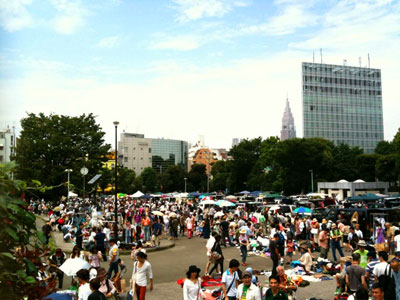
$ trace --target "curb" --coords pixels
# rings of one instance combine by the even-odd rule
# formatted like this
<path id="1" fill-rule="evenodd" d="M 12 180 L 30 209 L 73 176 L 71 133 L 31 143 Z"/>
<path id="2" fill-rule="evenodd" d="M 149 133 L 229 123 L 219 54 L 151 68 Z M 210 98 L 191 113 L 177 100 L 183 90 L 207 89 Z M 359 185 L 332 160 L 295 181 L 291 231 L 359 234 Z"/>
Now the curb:
<path id="1" fill-rule="evenodd" d="M 146 252 L 148 253 L 161 251 L 169 249 L 174 247 L 175 245 L 175 241 L 171 240 L 168 240 L 169 244 L 165 246 L 161 246 L 158 248 L 145 248 Z M 131 250 L 120 250 L 120 255 L 129 255 L 131 254 Z M 41 219 L 45 224 L 47 221 L 43 216 L 35 214 L 36 218 L 37 218 Z M 53 241 L 55 246 L 58 247 L 56 243 L 56 240 L 54 236 L 54 232 L 51 232 L 51 237 Z M 62 249 L 63 252 L 67 254 L 71 254 L 71 250 L 67 249 Z"/>

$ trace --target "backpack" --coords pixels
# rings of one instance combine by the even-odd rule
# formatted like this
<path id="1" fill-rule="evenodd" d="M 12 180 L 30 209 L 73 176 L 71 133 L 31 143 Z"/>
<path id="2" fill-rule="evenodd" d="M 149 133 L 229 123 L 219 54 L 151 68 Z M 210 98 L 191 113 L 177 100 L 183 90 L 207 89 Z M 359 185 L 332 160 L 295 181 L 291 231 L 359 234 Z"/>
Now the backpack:
<path id="1" fill-rule="evenodd" d="M 393 277 L 392 276 L 392 269 L 390 268 L 390 264 L 388 263 L 387 267 L 386 265 L 385 273 L 379 276 L 378 279 L 379 283 L 383 286 L 385 291 L 384 298 L 385 300 L 394 299 L 396 298 L 395 285 L 395 281 Z"/>
<path id="2" fill-rule="evenodd" d="M 279 245 L 284 245 L 285 241 L 284 234 L 283 236 L 282 232 L 279 232 L 278 246 Z"/>

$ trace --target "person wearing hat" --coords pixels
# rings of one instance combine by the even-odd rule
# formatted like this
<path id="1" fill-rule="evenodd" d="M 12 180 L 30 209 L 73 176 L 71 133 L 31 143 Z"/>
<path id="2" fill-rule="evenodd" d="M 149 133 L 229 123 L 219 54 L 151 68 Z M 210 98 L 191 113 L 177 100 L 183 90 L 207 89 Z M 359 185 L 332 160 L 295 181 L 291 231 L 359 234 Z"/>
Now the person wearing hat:
<path id="1" fill-rule="evenodd" d="M 246 262 L 247 256 L 247 247 L 249 243 L 248 237 L 247 237 L 245 228 L 241 228 L 240 231 L 239 241 L 242 258 L 242 264 L 243 266 L 247 266 Z"/>
<path id="2" fill-rule="evenodd" d="M 107 298 L 112 297 L 117 291 L 117 290 L 113 283 L 110 279 L 107 278 L 107 272 L 104 267 L 100 267 L 97 271 L 97 277 L 100 281 L 100 286 L 99 291 L 104 294 Z"/>
<path id="3" fill-rule="evenodd" d="M 59 269 L 60 266 L 64 263 L 66 259 L 66 255 L 62 250 L 61 248 L 58 248 L 55 254 L 49 257 L 49 266 L 51 267 L 50 271 L 56 273 L 58 280 L 58 286 L 60 290 L 63 286 L 63 282 L 64 272 Z"/>
<path id="4" fill-rule="evenodd" d="M 358 253 L 360 256 L 361 257 L 360 264 L 361 267 L 366 268 L 368 263 L 368 251 L 365 249 L 367 245 L 365 241 L 364 240 L 360 240 L 357 245 L 360 248 L 352 253 Z"/>
<path id="5" fill-rule="evenodd" d="M 334 222 L 331 226 L 330 235 L 331 237 L 332 253 L 334 261 L 337 262 L 336 252 L 336 248 L 338 251 L 340 256 L 343 257 L 344 257 L 344 253 L 343 253 L 341 245 L 342 233 L 337 227 L 337 226 Z"/>
<path id="6" fill-rule="evenodd" d="M 188 278 L 184 281 L 183 288 L 183 294 L 184 300 L 197 300 L 204 299 L 205 296 L 201 288 L 201 280 L 199 275 L 201 270 L 195 265 L 191 265 L 186 273 L 187 277 Z"/>
<path id="7" fill-rule="evenodd" d="M 240 284 L 237 289 L 236 298 L 238 300 L 243 300 L 241 299 L 250 300 L 261 300 L 261 297 L 259 288 L 252 283 L 252 274 L 248 271 L 244 271 L 242 275 L 242 280 L 244 282 Z"/>
<path id="8" fill-rule="evenodd" d="M 50 274 L 46 271 L 46 264 L 40 262 L 36 264 L 38 267 L 39 268 L 37 277 L 36 278 L 40 283 L 41 286 L 47 286 L 49 282 L 52 278 L 52 275 L 48 275 Z"/>

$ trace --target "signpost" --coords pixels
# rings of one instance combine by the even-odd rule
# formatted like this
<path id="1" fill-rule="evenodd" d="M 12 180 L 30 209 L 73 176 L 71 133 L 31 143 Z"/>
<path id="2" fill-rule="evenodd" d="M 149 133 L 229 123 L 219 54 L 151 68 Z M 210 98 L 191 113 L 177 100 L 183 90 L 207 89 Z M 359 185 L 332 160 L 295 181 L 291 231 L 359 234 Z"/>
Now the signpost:
<path id="1" fill-rule="evenodd" d="M 83 176 L 83 199 L 85 199 L 85 177 L 88 173 L 88 169 L 86 167 L 82 167 L 80 170 L 80 172 Z"/>
<path id="2" fill-rule="evenodd" d="M 103 175 L 102 174 L 99 174 L 95 175 L 92 179 L 91 177 L 90 181 L 87 183 L 91 185 L 96 183 L 99 178 Z M 97 195 L 97 183 L 95 186 L 94 200 L 95 200 L 96 203 Z"/>

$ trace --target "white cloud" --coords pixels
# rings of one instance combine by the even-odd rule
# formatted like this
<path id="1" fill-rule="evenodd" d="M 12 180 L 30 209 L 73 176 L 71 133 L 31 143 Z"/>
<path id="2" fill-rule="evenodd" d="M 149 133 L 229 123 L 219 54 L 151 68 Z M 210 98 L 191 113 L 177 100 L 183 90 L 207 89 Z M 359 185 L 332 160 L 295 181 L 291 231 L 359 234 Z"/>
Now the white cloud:
<path id="1" fill-rule="evenodd" d="M 240 1 L 226 0 L 173 0 L 175 4 L 174 8 L 178 11 L 177 21 L 182 22 L 187 22 L 197 20 L 208 17 L 221 17 L 228 13 L 235 7 L 241 7 L 248 6 L 249 2 L 244 0 Z"/>
<path id="2" fill-rule="evenodd" d="M 286 35 L 294 33 L 298 29 L 306 27 L 311 26 L 317 23 L 319 18 L 316 14 L 310 13 L 306 6 L 298 5 L 288 5 L 283 8 L 282 13 L 269 19 L 268 21 L 260 24 L 249 26 L 242 26 L 240 32 L 243 34 L 254 34 L 281 35 Z"/>
<path id="3" fill-rule="evenodd" d="M 88 14 L 79 0 L 50 0 L 51 3 L 58 12 L 57 16 L 53 19 L 52 23 L 56 32 L 63 34 L 73 34 L 85 24 L 85 16 Z"/>
<path id="4" fill-rule="evenodd" d="M 353 49 L 367 52 L 383 48 L 387 48 L 389 41 L 391 50 L 399 44 L 400 22 L 400 2 L 395 6 L 386 6 L 379 2 L 359 2 L 341 1 L 330 10 L 322 15 L 321 27 L 313 32 L 312 37 L 300 42 L 291 43 L 290 46 L 295 48 L 309 50 L 323 48 L 330 51 L 353 52 Z"/>
<path id="5" fill-rule="evenodd" d="M 159 41 L 154 41 L 150 44 L 149 48 L 154 50 L 159 49 L 164 49 L 182 51 L 186 51 L 193 50 L 199 48 L 202 44 L 201 40 L 199 37 L 192 35 L 186 35 L 182 36 L 177 36 L 169 38 L 164 38 L 163 40 Z"/>
<path id="6" fill-rule="evenodd" d="M 0 0 L 0 26 L 6 30 L 12 32 L 20 30 L 26 27 L 32 26 L 33 21 L 31 16 L 26 8 L 32 3 L 32 0 Z"/>
<path id="7" fill-rule="evenodd" d="M 96 45 L 96 47 L 103 48 L 113 48 L 119 45 L 120 43 L 120 37 L 118 36 L 111 36 L 101 39 Z"/>

